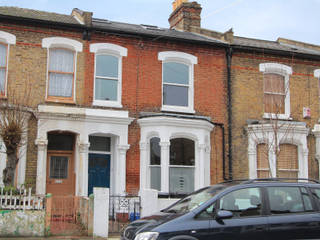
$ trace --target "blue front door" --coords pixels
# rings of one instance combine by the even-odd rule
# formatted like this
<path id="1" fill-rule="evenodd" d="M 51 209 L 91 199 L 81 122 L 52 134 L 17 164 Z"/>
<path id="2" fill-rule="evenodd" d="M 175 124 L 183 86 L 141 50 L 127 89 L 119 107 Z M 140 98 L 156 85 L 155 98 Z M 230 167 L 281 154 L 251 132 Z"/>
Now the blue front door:
<path id="1" fill-rule="evenodd" d="M 93 192 L 93 187 L 105 187 L 109 188 L 110 186 L 110 154 L 89 154 L 88 183 L 88 195 L 92 194 Z"/>

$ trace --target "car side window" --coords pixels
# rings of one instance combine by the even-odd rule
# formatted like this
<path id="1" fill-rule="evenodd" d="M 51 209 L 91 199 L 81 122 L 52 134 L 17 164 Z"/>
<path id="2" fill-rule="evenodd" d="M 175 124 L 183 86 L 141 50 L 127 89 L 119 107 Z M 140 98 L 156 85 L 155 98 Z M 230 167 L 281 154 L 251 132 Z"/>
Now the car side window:
<path id="1" fill-rule="evenodd" d="M 320 211 L 320 188 L 313 188 L 311 189 L 313 197 L 315 200 L 317 206 Z"/>
<path id="2" fill-rule="evenodd" d="M 272 214 L 277 214 L 296 213 L 308 211 L 313 211 L 311 200 L 307 191 L 305 188 L 293 187 L 268 187 L 267 190 L 270 206 L 270 210 Z"/>
<path id="3" fill-rule="evenodd" d="M 214 203 L 204 210 L 198 214 L 196 218 L 199 219 L 213 219 L 215 212 L 216 208 L 216 204 L 214 201 Z"/>
<path id="4" fill-rule="evenodd" d="M 227 194 L 220 199 L 219 204 L 219 209 L 222 210 L 227 210 L 232 212 L 234 217 L 240 217 L 257 216 L 261 215 L 262 207 L 262 201 L 261 192 L 259 188 L 247 188 L 243 189 L 237 190 Z"/>

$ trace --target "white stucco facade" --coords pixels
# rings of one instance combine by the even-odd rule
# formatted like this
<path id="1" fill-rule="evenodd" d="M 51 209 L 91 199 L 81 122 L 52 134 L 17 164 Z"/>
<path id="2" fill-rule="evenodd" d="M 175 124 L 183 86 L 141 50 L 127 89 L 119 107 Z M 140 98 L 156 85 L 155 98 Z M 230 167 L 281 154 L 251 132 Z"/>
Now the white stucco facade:
<path id="1" fill-rule="evenodd" d="M 101 136 L 110 136 L 113 142 L 112 147 L 113 156 L 111 160 L 111 171 L 110 169 L 111 178 L 110 188 L 112 194 L 121 195 L 125 193 L 126 187 L 126 152 L 129 148 L 128 141 L 128 126 L 133 119 L 129 118 L 127 111 L 120 111 L 95 109 L 72 107 L 52 106 L 40 105 L 38 109 L 39 113 L 38 124 L 38 130 L 36 144 L 38 146 L 37 177 L 36 190 L 37 194 L 46 194 L 47 146 L 48 142 L 47 135 L 48 132 L 57 131 L 66 131 L 74 133 L 76 136 L 74 155 L 75 168 L 74 171 L 76 176 L 75 183 L 75 192 L 77 196 L 87 196 L 88 192 L 88 164 L 89 142 L 89 135 L 93 135 L 97 134 Z"/>
<path id="2" fill-rule="evenodd" d="M 189 119 L 164 116 L 154 116 L 139 119 L 138 122 L 141 128 L 140 149 L 140 189 L 150 189 L 150 172 L 149 168 L 150 162 L 150 140 L 152 137 L 156 137 L 160 138 L 161 158 L 161 192 L 169 192 L 169 170 L 168 172 L 169 163 L 170 139 L 177 138 L 186 138 L 195 141 L 195 161 L 194 186 L 195 190 L 210 184 L 210 154 L 211 148 L 210 137 L 210 133 L 213 129 L 214 125 L 208 121 L 201 119 Z"/>
<path id="3" fill-rule="evenodd" d="M 276 177 L 276 154 L 274 150 L 276 144 L 277 149 L 280 144 L 292 144 L 297 146 L 298 150 L 298 178 L 308 178 L 308 151 L 307 138 L 309 131 L 305 123 L 301 122 L 284 122 L 278 121 L 278 127 L 275 131 L 275 123 L 256 124 L 248 125 L 248 147 L 249 169 L 249 178 L 253 179 L 257 177 L 257 145 L 263 143 L 268 144 L 268 158 L 271 172 L 272 176 Z M 275 138 L 275 134 L 277 134 L 277 138 Z M 275 139 L 279 139 L 276 143 Z"/>

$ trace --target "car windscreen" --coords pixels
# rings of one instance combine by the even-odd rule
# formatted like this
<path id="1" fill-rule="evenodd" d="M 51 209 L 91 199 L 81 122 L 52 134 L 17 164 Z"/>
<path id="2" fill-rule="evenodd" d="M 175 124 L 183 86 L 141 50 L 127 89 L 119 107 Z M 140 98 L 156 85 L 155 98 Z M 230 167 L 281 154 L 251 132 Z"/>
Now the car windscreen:
<path id="1" fill-rule="evenodd" d="M 215 186 L 204 188 L 194 192 L 187 196 L 168 208 L 163 210 L 163 212 L 180 213 L 186 213 L 192 210 L 201 205 L 216 195 L 217 193 L 226 188 L 226 186 L 224 185 L 215 185 Z"/>

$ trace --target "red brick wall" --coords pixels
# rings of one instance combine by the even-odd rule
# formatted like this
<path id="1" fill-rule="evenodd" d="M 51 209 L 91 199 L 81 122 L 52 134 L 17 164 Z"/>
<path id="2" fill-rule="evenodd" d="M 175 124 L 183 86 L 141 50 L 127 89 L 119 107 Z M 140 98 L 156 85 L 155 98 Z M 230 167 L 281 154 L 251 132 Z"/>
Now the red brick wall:
<path id="1" fill-rule="evenodd" d="M 31 93 L 34 101 L 33 106 L 40 104 L 54 104 L 46 102 L 45 95 L 46 90 L 47 50 L 41 47 L 43 38 L 57 36 L 74 39 L 83 43 L 83 52 L 78 54 L 77 59 L 76 103 L 68 106 L 77 106 L 92 107 L 94 72 L 94 54 L 89 52 L 90 44 L 95 43 L 111 43 L 120 45 L 128 49 L 128 57 L 123 57 L 122 76 L 122 110 L 129 110 L 129 116 L 137 119 L 141 111 L 161 112 L 162 102 L 162 62 L 158 60 L 158 53 L 162 51 L 179 51 L 191 54 L 198 58 L 198 63 L 194 67 L 194 107 L 197 115 L 211 117 L 213 122 L 227 123 L 226 106 L 226 66 L 224 49 L 209 46 L 162 40 L 153 40 L 123 36 L 93 34 L 91 42 L 82 40 L 82 32 L 62 30 L 33 26 L 26 26 L 1 23 L 0 30 L 14 34 L 17 38 L 17 44 L 10 47 L 10 55 L 8 82 L 12 89 L 19 89 L 19 86 L 26 84 L 26 79 L 32 86 Z M 140 149 L 139 151 L 140 128 L 135 119 L 129 127 L 129 140 L 130 148 L 127 153 L 127 191 L 136 194 L 139 188 Z M 216 127 L 211 134 L 211 179 L 212 183 L 222 180 L 222 137 L 220 128 Z M 34 182 L 36 175 L 36 148 L 35 144 L 29 144 L 28 148 L 26 178 Z M 30 126 L 30 141 L 34 142 L 36 136 L 37 126 L 34 120 Z M 61 105 L 65 103 L 54 103 Z"/>
<path id="2" fill-rule="evenodd" d="M 164 41 L 139 40 L 134 38 L 111 36 L 103 36 L 93 35 L 90 44 L 102 42 L 117 44 L 128 49 L 128 56 L 122 58 L 122 100 L 123 110 L 128 110 L 130 117 L 138 118 L 141 111 L 160 112 L 162 104 L 162 62 L 158 60 L 158 53 L 164 51 L 179 51 L 191 54 L 198 58 L 198 64 L 194 65 L 194 107 L 197 115 L 210 116 L 213 122 L 220 122 L 226 124 L 226 86 L 225 88 L 226 70 L 225 53 L 224 49 L 220 49 L 208 46 L 198 46 L 192 44 Z M 129 127 L 129 140 L 130 148 L 127 153 L 127 191 L 133 193 L 137 193 L 139 189 L 140 149 L 139 151 L 140 132 L 140 128 L 135 119 Z M 214 183 L 222 180 L 222 140 L 221 129 L 216 126 L 211 135 L 211 182 Z M 87 64 L 87 70 L 85 87 L 86 105 L 90 107 L 93 93 L 94 65 L 90 63 L 95 60 L 92 53 L 88 53 Z"/>

